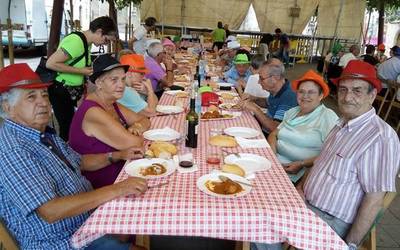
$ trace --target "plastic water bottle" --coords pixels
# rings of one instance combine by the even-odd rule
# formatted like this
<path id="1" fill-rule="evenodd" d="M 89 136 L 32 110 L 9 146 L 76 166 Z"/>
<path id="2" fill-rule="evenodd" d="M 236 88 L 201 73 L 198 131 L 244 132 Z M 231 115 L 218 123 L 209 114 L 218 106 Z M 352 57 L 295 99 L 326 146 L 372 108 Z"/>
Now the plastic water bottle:
<path id="1" fill-rule="evenodd" d="M 201 94 L 197 91 L 196 90 L 195 97 L 195 111 L 197 114 L 201 114 L 201 105 L 202 107 L 201 98 Z"/>

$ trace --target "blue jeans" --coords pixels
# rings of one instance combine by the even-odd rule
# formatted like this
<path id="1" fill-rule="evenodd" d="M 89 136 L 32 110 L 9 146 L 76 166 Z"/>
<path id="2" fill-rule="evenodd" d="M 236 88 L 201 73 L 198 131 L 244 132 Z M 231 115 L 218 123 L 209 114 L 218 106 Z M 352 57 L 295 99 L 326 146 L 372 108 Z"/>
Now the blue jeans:
<path id="1" fill-rule="evenodd" d="M 345 222 L 340 219 L 333 216 L 313 206 L 307 202 L 306 203 L 306 204 L 312 211 L 329 225 L 342 239 L 344 239 L 348 232 L 352 224 L 349 224 Z M 282 248 L 282 243 L 267 244 L 261 243 L 251 243 L 250 249 L 253 250 L 281 250 Z"/>
<path id="2" fill-rule="evenodd" d="M 83 249 L 88 250 L 111 250 L 109 249 L 116 250 L 129 250 L 131 246 L 132 243 L 126 242 L 122 242 L 110 235 L 106 235 L 102 237 L 92 242 L 92 243 Z"/>

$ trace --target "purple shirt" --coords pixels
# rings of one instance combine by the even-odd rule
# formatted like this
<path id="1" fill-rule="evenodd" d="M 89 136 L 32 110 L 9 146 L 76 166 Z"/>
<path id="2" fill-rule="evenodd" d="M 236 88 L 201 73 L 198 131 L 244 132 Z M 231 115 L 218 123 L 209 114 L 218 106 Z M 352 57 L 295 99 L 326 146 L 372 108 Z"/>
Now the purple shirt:
<path id="1" fill-rule="evenodd" d="M 145 61 L 145 65 L 147 69 L 149 69 L 150 72 L 149 73 L 145 75 L 145 77 L 151 80 L 152 86 L 154 91 L 161 90 L 161 89 L 158 83 L 162 79 L 166 76 L 166 73 L 159 63 L 154 59 L 151 57 L 147 55 L 146 54 Z"/>
<path id="2" fill-rule="evenodd" d="M 360 205 L 364 197 L 365 193 L 376 192 L 395 192 L 396 188 L 395 182 L 397 173 L 400 163 L 400 144 L 396 132 L 376 114 L 374 108 L 360 116 L 347 122 L 346 125 L 342 119 L 340 124 L 333 128 L 323 146 L 320 156 L 316 159 L 305 184 L 304 191 L 306 200 L 312 205 L 348 223 L 353 223 Z"/>
<path id="3" fill-rule="evenodd" d="M 95 107 L 99 107 L 103 109 L 99 104 L 91 100 L 85 99 L 79 107 L 74 116 L 71 124 L 69 138 L 69 144 L 74 150 L 80 154 L 92 154 L 113 152 L 118 150 L 104 143 L 96 138 L 91 136 L 87 136 L 82 129 L 82 125 L 84 117 L 86 113 L 90 108 Z M 98 170 L 94 171 L 83 171 L 82 173 L 91 183 L 94 188 L 99 188 L 108 185 L 113 184 L 115 180 L 120 172 L 124 164 L 124 161 L 118 161 L 118 162 L 108 165 Z M 119 116 L 122 126 L 126 127 L 126 122 L 116 103 L 114 103 L 113 106 Z"/>

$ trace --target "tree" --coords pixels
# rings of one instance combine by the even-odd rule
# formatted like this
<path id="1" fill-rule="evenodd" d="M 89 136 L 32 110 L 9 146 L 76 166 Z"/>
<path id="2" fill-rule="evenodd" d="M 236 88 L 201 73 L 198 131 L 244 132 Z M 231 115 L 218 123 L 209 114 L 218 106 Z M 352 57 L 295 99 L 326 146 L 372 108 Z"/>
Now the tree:
<path id="1" fill-rule="evenodd" d="M 379 44 L 383 43 L 384 25 L 385 14 L 385 10 L 388 11 L 399 8 L 400 6 L 400 0 L 366 0 L 367 6 L 368 11 L 377 10 L 379 14 L 378 35 L 378 44 Z"/>
<path id="2" fill-rule="evenodd" d="M 128 7 L 132 4 L 139 4 L 143 1 L 141 0 L 106 0 L 109 3 L 109 15 L 112 20 L 117 24 L 118 24 L 117 15 L 117 10 L 121 10 L 126 7 Z M 104 0 L 99 0 L 102 2 L 106 1 Z M 117 31 L 117 37 L 118 35 L 118 30 Z M 117 28 L 118 29 L 118 25 Z"/>

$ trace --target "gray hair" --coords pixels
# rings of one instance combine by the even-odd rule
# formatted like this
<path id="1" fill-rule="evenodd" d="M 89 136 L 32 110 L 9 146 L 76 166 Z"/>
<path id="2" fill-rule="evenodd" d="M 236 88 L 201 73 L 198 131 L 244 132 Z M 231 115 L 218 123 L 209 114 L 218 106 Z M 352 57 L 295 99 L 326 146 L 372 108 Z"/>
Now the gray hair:
<path id="1" fill-rule="evenodd" d="M 164 51 L 164 49 L 161 43 L 159 42 L 154 42 L 150 44 L 147 50 L 148 55 L 154 58 L 157 57 L 158 54 Z"/>
<path id="2" fill-rule="evenodd" d="M 3 110 L 3 103 L 8 103 L 8 105 L 12 107 L 16 105 L 16 104 L 20 98 L 22 93 L 23 93 L 23 89 L 18 88 L 14 88 L 10 90 L 1 94 L 0 97 L 0 116 L 3 118 L 8 118 L 8 114 Z"/>
<path id="3" fill-rule="evenodd" d="M 280 78 L 284 78 L 285 68 L 283 64 L 280 60 L 275 58 L 272 58 L 263 63 L 262 67 L 267 68 L 270 74 L 271 75 L 276 76 L 280 76 Z"/>

